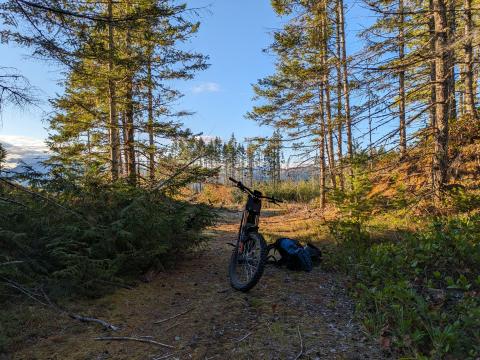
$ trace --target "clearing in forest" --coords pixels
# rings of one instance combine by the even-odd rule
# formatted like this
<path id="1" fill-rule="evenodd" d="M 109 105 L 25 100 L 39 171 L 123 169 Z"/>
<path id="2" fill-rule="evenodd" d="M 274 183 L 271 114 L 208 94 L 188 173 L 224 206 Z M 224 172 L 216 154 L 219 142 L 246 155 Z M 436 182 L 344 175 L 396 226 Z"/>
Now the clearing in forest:
<path id="1" fill-rule="evenodd" d="M 212 239 L 203 250 L 189 255 L 173 270 L 160 273 L 149 282 L 130 289 L 121 289 L 104 298 L 79 305 L 78 311 L 101 318 L 121 327 L 117 332 L 103 330 L 96 325 L 85 325 L 54 314 L 51 310 L 32 308 L 32 328 L 26 330 L 21 349 L 14 355 L 15 359 L 243 359 L 380 359 L 389 357 L 381 351 L 379 344 L 368 339 L 354 318 L 354 305 L 347 295 L 340 275 L 327 272 L 318 266 L 311 273 L 295 272 L 269 265 L 258 285 L 248 293 L 237 292 L 230 288 L 227 276 L 227 266 L 231 249 L 227 244 L 235 239 L 239 212 L 224 212 L 218 225 L 211 229 Z M 309 214 L 295 211 L 295 215 L 278 213 L 267 213 L 261 224 L 266 233 L 289 223 L 302 223 L 305 229 L 310 225 L 298 218 Z M 148 342 L 125 340 L 118 341 L 95 340 L 97 337 L 134 337 Z M 154 341 L 173 346 L 168 348 L 149 341 Z M 34 330 L 35 325 L 43 328 Z"/>

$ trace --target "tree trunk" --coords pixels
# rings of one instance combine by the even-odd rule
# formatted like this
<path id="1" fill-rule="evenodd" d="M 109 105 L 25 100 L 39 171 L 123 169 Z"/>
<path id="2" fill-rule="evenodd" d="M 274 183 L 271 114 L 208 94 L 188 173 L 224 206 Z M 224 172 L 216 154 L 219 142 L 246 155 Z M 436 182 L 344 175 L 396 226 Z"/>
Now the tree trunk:
<path id="1" fill-rule="evenodd" d="M 458 94 L 458 108 L 459 116 L 462 117 L 465 115 L 465 73 L 466 69 L 464 63 L 460 63 L 458 64 L 460 76 L 459 82 L 460 86 L 460 90 Z"/>
<path id="2" fill-rule="evenodd" d="M 367 79 L 367 83 L 368 111 L 368 123 L 369 145 L 369 158 L 370 170 L 373 170 L 373 151 L 372 132 L 372 109 L 371 105 L 372 97 L 372 91 L 370 85 L 370 79 Z"/>
<path id="3" fill-rule="evenodd" d="M 124 143 L 123 149 L 121 149 L 121 154 L 119 158 L 120 172 L 121 176 L 128 176 L 128 170 L 127 166 L 129 157 L 129 153 L 127 148 L 125 145 L 127 141 L 128 136 L 127 131 L 127 127 L 128 129 L 125 111 L 119 115 L 120 120 L 121 118 L 122 131 L 123 145 Z M 123 157 L 124 161 L 122 161 L 122 152 L 123 150 Z"/>
<path id="4" fill-rule="evenodd" d="M 254 153 L 248 155 L 248 170 L 249 186 L 252 187 L 253 185 L 253 178 L 254 160 Z"/>
<path id="5" fill-rule="evenodd" d="M 452 46 L 448 46 L 448 53 L 449 81 L 448 80 L 449 87 L 449 94 L 448 103 L 449 119 L 457 119 L 456 87 L 456 74 L 455 67 L 456 61 L 455 56 L 455 52 Z M 447 16 L 448 32 L 447 37 L 449 44 L 454 39 L 456 31 L 456 0 L 447 0 L 448 5 Z"/>
<path id="6" fill-rule="evenodd" d="M 339 166 L 338 170 L 340 190 L 344 192 L 344 184 L 343 161 L 342 163 L 343 155 L 343 134 L 342 93 L 342 82 L 341 59 L 340 30 L 340 16 L 337 5 L 336 18 L 336 47 L 337 61 L 336 63 L 337 87 L 336 91 L 337 99 L 337 159 Z"/>
<path id="7" fill-rule="evenodd" d="M 433 0 L 434 23 L 435 35 L 435 94 L 436 98 L 435 109 L 435 120 L 434 134 L 435 138 L 434 173 L 434 189 L 437 199 L 442 199 L 443 190 L 448 180 L 448 169 L 449 165 L 448 154 L 449 130 L 449 109 L 448 104 L 451 87 L 449 83 L 451 72 L 449 68 L 449 47 L 448 31 L 447 12 L 445 0 Z"/>
<path id="8" fill-rule="evenodd" d="M 476 93 L 474 85 L 473 64 L 473 51 L 472 38 L 473 34 L 472 7 L 472 0 L 464 0 L 464 20 L 465 24 L 464 35 L 464 72 L 463 76 L 465 92 L 464 100 L 465 108 L 465 113 L 470 116 L 475 120 L 478 120 L 475 101 Z"/>
<path id="9" fill-rule="evenodd" d="M 430 121 L 429 125 L 430 129 L 429 134 L 429 138 L 433 135 L 433 143 L 435 140 L 436 118 L 436 61 L 434 56 L 430 63 L 430 106 L 429 113 Z M 435 54 L 435 24 L 433 10 L 433 0 L 429 0 L 429 9 L 431 12 L 429 19 L 429 45 L 431 54 Z M 435 162 L 434 157 L 432 157 L 431 172 L 431 179 L 432 189 L 436 188 L 435 187 Z"/>
<path id="10" fill-rule="evenodd" d="M 474 66 L 473 71 L 473 83 L 474 89 L 478 89 L 478 87 L 480 84 L 480 66 L 476 65 L 478 66 Z M 473 50 L 473 64 L 480 64 L 480 51 L 477 46 L 477 48 Z M 475 95 L 476 91 L 474 92 L 475 98 L 475 103 L 478 103 L 478 95 Z"/>
<path id="11" fill-rule="evenodd" d="M 281 178 L 281 142 L 282 141 L 278 140 L 276 150 L 276 157 L 277 171 L 277 175 L 276 173 L 278 184 L 280 184 Z"/>
<path id="12" fill-rule="evenodd" d="M 340 33 L 340 40 L 341 56 L 343 79 L 343 89 L 345 112 L 345 120 L 347 136 L 347 151 L 350 164 L 349 165 L 350 177 L 353 177 L 353 169 L 352 165 L 353 159 L 353 149 L 352 126 L 351 121 L 349 88 L 348 71 L 346 49 L 345 24 L 344 17 L 344 9 L 343 0 L 338 0 L 337 5 L 338 18 L 339 22 L 337 26 L 339 27 Z"/>
<path id="13" fill-rule="evenodd" d="M 327 32 L 328 26 L 326 12 L 326 2 L 325 4 L 324 13 L 322 17 L 323 18 L 322 45 L 322 66 L 324 69 L 323 76 L 323 80 L 325 92 L 327 125 L 327 149 L 329 169 L 330 174 L 333 188 L 337 188 L 336 182 L 335 161 L 334 156 L 333 133 L 333 126 L 331 106 L 330 81 L 329 77 L 330 71 L 329 72 L 328 55 L 328 43 Z"/>
<path id="14" fill-rule="evenodd" d="M 126 108 L 125 112 L 126 120 L 126 133 L 127 137 L 125 140 L 125 146 L 128 154 L 127 169 L 128 182 L 133 186 L 135 186 L 137 182 L 137 172 L 136 159 L 135 142 L 134 135 L 135 137 L 134 124 L 134 113 L 133 90 L 133 82 L 134 70 L 131 66 L 127 70 L 129 73 L 126 78 Z M 131 34 L 129 29 L 126 30 L 126 50 L 129 61 L 131 56 Z M 127 0 L 127 13 L 130 13 L 130 2 Z"/>
<path id="15" fill-rule="evenodd" d="M 127 100 L 125 115 L 126 134 L 125 145 L 126 151 L 128 155 L 128 159 L 126 159 L 127 167 L 127 171 L 128 181 L 131 185 L 135 186 L 137 181 L 136 176 L 136 161 L 134 139 L 134 120 L 133 97 L 133 80 L 131 76 L 128 76 L 127 79 L 126 102 Z"/>
<path id="16" fill-rule="evenodd" d="M 321 84 L 319 91 L 319 117 L 320 115 L 319 124 L 319 175 L 320 197 L 320 206 L 322 209 L 325 207 L 326 199 L 325 182 L 326 178 L 325 173 L 325 118 L 323 88 L 323 84 Z"/>
<path id="17" fill-rule="evenodd" d="M 148 110 L 147 108 L 148 116 L 148 125 L 149 147 L 148 153 L 149 155 L 149 177 L 152 183 L 155 181 L 155 154 L 156 150 L 154 140 L 154 127 L 153 104 L 153 95 L 152 62 L 152 54 L 148 54 L 147 73 L 147 77 L 148 95 L 147 93 L 148 101 Z"/>
<path id="18" fill-rule="evenodd" d="M 406 114 L 405 116 L 406 109 L 405 86 L 405 70 L 404 66 L 405 48 L 404 21 L 404 0 L 399 0 L 399 14 L 400 12 L 399 21 L 399 58 L 400 62 L 399 83 L 399 133 L 400 151 L 401 157 L 405 157 L 407 150 L 406 127 Z"/>
<path id="19" fill-rule="evenodd" d="M 113 0 L 108 0 L 108 47 L 109 55 L 108 68 L 109 112 L 109 137 L 110 147 L 111 169 L 111 175 L 112 181 L 116 181 L 119 176 L 119 156 L 120 154 L 119 143 L 118 122 L 116 110 L 116 86 L 113 78 L 114 68 L 114 31 L 112 22 L 113 16 Z"/>

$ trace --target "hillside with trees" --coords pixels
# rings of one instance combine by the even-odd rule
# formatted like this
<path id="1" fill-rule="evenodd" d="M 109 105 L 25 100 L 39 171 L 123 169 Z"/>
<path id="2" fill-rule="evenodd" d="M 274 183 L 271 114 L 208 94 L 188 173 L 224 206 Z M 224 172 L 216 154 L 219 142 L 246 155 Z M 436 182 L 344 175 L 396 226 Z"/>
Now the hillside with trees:
<path id="1" fill-rule="evenodd" d="M 272 71 L 260 79 L 251 79 L 253 97 L 228 138 L 196 132 L 184 125 L 196 110 L 181 107 L 182 87 L 211 66 L 211 58 L 191 45 L 206 20 L 194 2 L 163 0 L 5 0 L 0 3 L 0 35 L 4 45 L 25 49 L 34 59 L 59 69 L 61 93 L 48 100 L 52 110 L 46 115 L 48 159 L 42 162 L 42 171 L 25 163 L 13 171 L 7 166 L 8 148 L 0 146 L 0 358 L 49 358 L 52 348 L 63 358 L 211 358 L 347 358 L 478 359 L 480 355 L 480 129 L 479 101 L 480 69 L 480 2 L 476 0 L 270 0 L 271 8 L 281 25 L 269 32 L 270 45 L 264 50 L 273 64 Z M 245 296 L 228 289 L 223 274 L 231 249 L 225 246 L 235 235 L 236 211 L 245 199 L 229 185 L 229 176 L 287 202 L 279 209 L 266 205 L 265 236 L 270 244 L 283 235 L 319 245 L 325 255 L 321 267 L 306 275 L 272 267 L 261 286 Z M 7 107 L 36 109 L 40 93 L 21 72 L 2 65 L 0 59 L 0 111 Z M 111 341 L 137 341 L 174 351 L 155 355 L 144 348 L 108 347 L 103 341 L 120 329 L 122 336 Z M 258 125 L 258 135 L 242 137 L 238 128 L 247 123 Z M 156 330 L 152 326 L 173 320 L 172 327 Z M 355 16 L 362 17 L 360 29 L 349 26 Z M 175 346 L 158 342 L 149 335 L 162 336 Z M 156 298 L 167 316 L 159 320 Z M 89 329 L 66 325 L 79 320 Z M 60 319 L 53 326 L 45 320 L 53 316 Z M 199 299 L 199 288 L 205 289 L 205 299 Z M 99 335 L 98 325 L 110 334 Z M 152 332 L 144 336 L 138 335 L 146 328 Z"/>

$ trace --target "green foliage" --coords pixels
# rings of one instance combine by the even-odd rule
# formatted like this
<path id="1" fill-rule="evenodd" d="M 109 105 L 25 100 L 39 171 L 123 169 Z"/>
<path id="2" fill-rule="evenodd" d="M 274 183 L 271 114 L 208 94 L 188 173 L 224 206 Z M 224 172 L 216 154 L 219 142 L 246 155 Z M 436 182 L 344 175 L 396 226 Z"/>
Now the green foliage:
<path id="1" fill-rule="evenodd" d="M 357 303 L 357 310 L 363 315 L 365 328 L 373 334 L 388 338 L 390 343 L 401 352 L 420 358 L 425 357 L 435 359 L 445 358 L 466 359 L 476 359 L 480 354 L 480 216 L 474 216 L 435 220 L 423 233 L 406 235 L 401 241 L 385 240 L 367 247 L 353 241 L 341 243 L 337 251 L 338 259 L 332 260 L 346 271 L 352 278 L 354 286 L 353 290 Z"/>
<path id="2" fill-rule="evenodd" d="M 339 219 L 328 222 L 329 231 L 337 243 L 353 242 L 360 245 L 361 244 L 366 244 L 369 239 L 369 234 L 363 228 L 361 224 L 357 221 L 350 220 L 346 219 Z"/>
<path id="3" fill-rule="evenodd" d="M 0 144 L 0 170 L 2 170 L 3 166 L 3 164 L 5 160 L 7 153 L 5 149 L 1 143 Z"/>
<path id="4" fill-rule="evenodd" d="M 291 5 L 292 7 L 291 1 L 285 0 L 271 0 L 271 4 L 275 12 L 279 15 L 286 15 L 290 13 L 291 11 Z"/>
<path id="5" fill-rule="evenodd" d="M 375 204 L 375 198 L 371 197 L 370 193 L 372 189 L 372 184 L 365 170 L 368 158 L 365 154 L 356 156 L 353 165 L 353 175 L 350 179 L 350 185 L 343 191 L 339 190 L 333 191 L 330 198 L 340 211 L 343 218 L 347 218 L 352 221 L 361 224 L 365 222 L 371 214 L 371 212 Z"/>
<path id="6" fill-rule="evenodd" d="M 352 166 L 353 174 L 350 178 L 350 183 L 344 191 L 339 190 L 335 190 L 330 194 L 330 199 L 340 212 L 340 218 L 330 221 L 328 225 L 331 233 L 337 242 L 343 243 L 346 242 L 364 243 L 370 238 L 364 228 L 365 222 L 369 219 L 376 204 L 376 198 L 371 196 L 372 184 L 365 170 L 367 165 L 368 157 L 366 154 L 358 154 L 355 158 Z"/>
<path id="7" fill-rule="evenodd" d="M 78 183 L 56 179 L 44 184 L 41 194 L 53 198 L 58 205 L 20 192 L 0 189 L 5 197 L 14 198 L 23 203 L 26 207 L 4 202 L 0 203 L 0 263 L 23 260 L 23 263 L 0 267 L 0 275 L 27 284 L 40 284 L 52 293 L 59 295 L 81 294 L 87 296 L 100 296 L 106 289 L 105 282 L 120 282 L 124 279 L 134 278 L 150 269 L 171 266 L 184 251 L 200 244 L 204 239 L 201 234 L 202 229 L 210 223 L 212 218 L 209 208 L 173 200 L 162 194 L 131 187 L 121 184 L 107 185 L 92 179 L 83 179 Z"/>
<path id="8" fill-rule="evenodd" d="M 464 188 L 460 187 L 456 187 L 451 190 L 448 195 L 450 195 L 446 198 L 446 202 L 450 204 L 454 209 L 460 212 L 466 212 L 480 208 L 480 194 L 476 191 L 469 191 Z"/>

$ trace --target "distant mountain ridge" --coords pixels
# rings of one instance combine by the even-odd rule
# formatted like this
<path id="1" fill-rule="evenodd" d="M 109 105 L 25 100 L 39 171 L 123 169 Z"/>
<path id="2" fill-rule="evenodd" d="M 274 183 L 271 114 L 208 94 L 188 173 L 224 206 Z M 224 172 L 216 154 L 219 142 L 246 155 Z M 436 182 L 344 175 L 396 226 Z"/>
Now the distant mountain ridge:
<path id="1" fill-rule="evenodd" d="M 5 165 L 5 168 L 13 172 L 21 171 L 23 164 L 29 166 L 38 171 L 45 170 L 41 162 L 48 159 L 50 155 L 48 147 L 43 140 L 24 136 L 6 135 L 0 135 L 0 142 L 6 150 L 7 154 Z"/>

